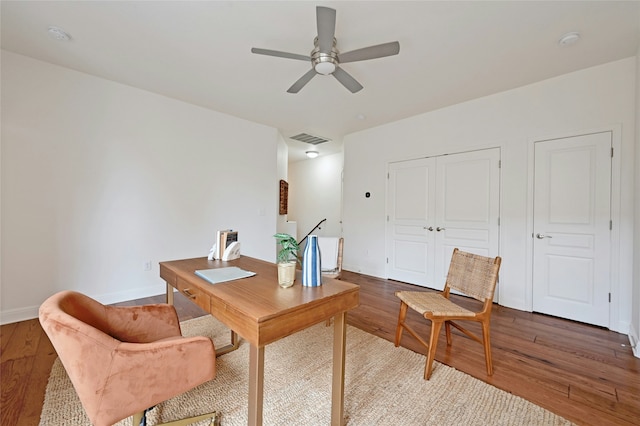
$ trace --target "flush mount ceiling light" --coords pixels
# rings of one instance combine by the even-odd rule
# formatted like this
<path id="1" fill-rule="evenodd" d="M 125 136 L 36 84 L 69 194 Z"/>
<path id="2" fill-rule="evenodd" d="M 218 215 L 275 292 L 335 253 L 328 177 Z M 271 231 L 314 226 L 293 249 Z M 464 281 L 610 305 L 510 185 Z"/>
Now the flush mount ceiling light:
<path id="1" fill-rule="evenodd" d="M 310 158 L 314 158 L 318 157 L 319 153 L 318 151 L 306 151 L 305 154 Z"/>
<path id="2" fill-rule="evenodd" d="M 71 37 L 70 35 L 60 28 L 54 26 L 50 26 L 48 29 L 48 33 L 50 37 L 56 40 L 61 41 L 68 41 L 72 38 Z"/>
<path id="3" fill-rule="evenodd" d="M 563 35 L 559 38 L 558 43 L 561 46 L 568 46 L 574 44 L 580 40 L 580 34 L 577 32 L 570 32 Z"/>

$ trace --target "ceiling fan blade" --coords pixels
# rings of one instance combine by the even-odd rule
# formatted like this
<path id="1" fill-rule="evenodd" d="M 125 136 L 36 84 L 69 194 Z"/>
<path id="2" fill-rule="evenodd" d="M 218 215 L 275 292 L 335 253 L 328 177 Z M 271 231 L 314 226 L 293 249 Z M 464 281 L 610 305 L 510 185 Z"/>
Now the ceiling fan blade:
<path id="1" fill-rule="evenodd" d="M 333 72 L 333 76 L 344 86 L 353 93 L 360 91 L 364 87 L 355 80 L 352 76 L 339 67 Z"/>
<path id="2" fill-rule="evenodd" d="M 287 91 L 288 93 L 292 93 L 294 94 L 299 92 L 317 73 L 313 68 L 310 70 L 294 83 Z"/>
<path id="3" fill-rule="evenodd" d="M 391 42 L 350 51 L 338 55 L 338 59 L 340 63 L 344 63 L 360 61 L 390 56 L 398 54 L 400 49 L 399 42 L 395 41 L 396 42 Z"/>
<path id="4" fill-rule="evenodd" d="M 327 7 L 317 6 L 316 12 L 317 16 L 318 43 L 319 51 L 322 53 L 330 53 L 333 46 L 333 41 L 335 34 L 336 10 Z"/>
<path id="5" fill-rule="evenodd" d="M 290 59 L 309 61 L 311 60 L 310 56 L 307 56 L 299 54 L 284 52 L 266 49 L 256 48 L 252 48 L 251 51 L 252 53 L 265 55 L 285 58 Z"/>

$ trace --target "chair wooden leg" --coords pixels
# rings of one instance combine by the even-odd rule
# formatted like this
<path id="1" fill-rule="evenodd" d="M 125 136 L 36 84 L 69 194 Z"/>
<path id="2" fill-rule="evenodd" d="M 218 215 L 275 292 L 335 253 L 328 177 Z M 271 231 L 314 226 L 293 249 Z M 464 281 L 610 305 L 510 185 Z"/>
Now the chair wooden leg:
<path id="1" fill-rule="evenodd" d="M 451 346 L 452 344 L 451 333 L 451 328 L 450 321 L 445 321 L 445 327 L 446 341 L 448 346 Z"/>
<path id="2" fill-rule="evenodd" d="M 394 343 L 396 348 L 400 345 L 400 341 L 402 336 L 403 328 L 404 323 L 407 312 L 408 306 L 405 302 L 401 302 L 399 314 Z"/>
<path id="3" fill-rule="evenodd" d="M 490 340 L 490 327 L 489 320 L 487 320 L 482 322 L 483 343 L 484 347 L 485 354 L 485 358 L 487 373 L 490 377 L 493 373 L 492 360 Z"/>
<path id="4" fill-rule="evenodd" d="M 430 337 L 426 363 L 425 367 L 424 376 L 424 380 L 429 380 L 432 372 L 432 365 L 435 358 L 439 334 L 442 326 L 442 321 L 432 321 L 431 333 Z"/>

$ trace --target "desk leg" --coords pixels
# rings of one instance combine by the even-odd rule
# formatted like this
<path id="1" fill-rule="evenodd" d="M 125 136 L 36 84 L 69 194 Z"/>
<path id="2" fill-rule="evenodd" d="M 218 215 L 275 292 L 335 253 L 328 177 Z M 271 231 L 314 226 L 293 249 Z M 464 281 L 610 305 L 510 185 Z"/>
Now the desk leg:
<path id="1" fill-rule="evenodd" d="M 239 338 L 237 334 L 237 333 L 232 330 L 231 329 L 230 340 L 230 344 L 217 348 L 216 349 L 216 357 L 220 356 L 233 351 L 239 348 Z"/>
<path id="2" fill-rule="evenodd" d="M 346 313 L 342 312 L 334 317 L 333 363 L 332 386 L 331 426 L 344 426 L 344 389 L 345 367 L 346 337 Z"/>
<path id="3" fill-rule="evenodd" d="M 174 304 L 174 290 L 172 286 L 168 283 L 166 285 L 166 303 L 172 305 Z"/>
<path id="4" fill-rule="evenodd" d="M 258 348 L 251 343 L 249 358 L 249 387 L 248 410 L 248 426 L 262 426 L 263 402 L 264 368 L 264 346 Z"/>

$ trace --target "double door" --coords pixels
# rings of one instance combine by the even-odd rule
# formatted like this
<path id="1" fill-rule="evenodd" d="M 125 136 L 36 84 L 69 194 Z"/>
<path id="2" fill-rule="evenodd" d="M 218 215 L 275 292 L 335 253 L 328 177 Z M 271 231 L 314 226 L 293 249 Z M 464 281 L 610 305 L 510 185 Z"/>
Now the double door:
<path id="1" fill-rule="evenodd" d="M 388 171 L 387 204 L 387 278 L 437 289 L 443 289 L 453 248 L 486 256 L 498 255 L 499 229 L 500 150 L 495 148 L 477 151 L 390 163 Z"/>

